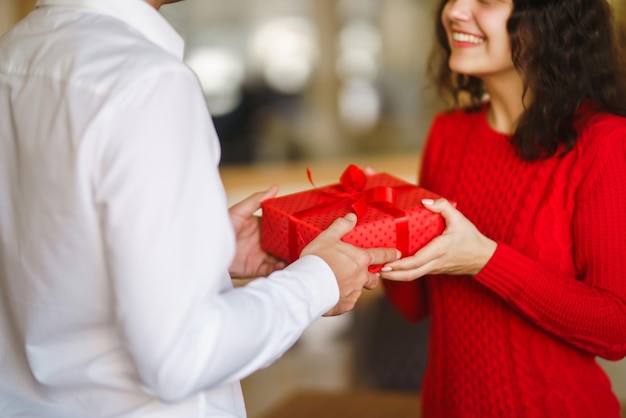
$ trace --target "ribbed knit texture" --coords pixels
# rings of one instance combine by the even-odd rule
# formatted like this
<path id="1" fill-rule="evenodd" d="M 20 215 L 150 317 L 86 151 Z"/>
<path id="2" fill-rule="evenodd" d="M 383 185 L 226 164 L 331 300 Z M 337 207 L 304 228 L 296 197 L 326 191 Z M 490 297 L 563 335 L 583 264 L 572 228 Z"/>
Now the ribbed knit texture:
<path id="1" fill-rule="evenodd" d="M 525 162 L 516 155 L 508 137 L 493 131 L 488 125 L 485 108 L 472 114 L 461 110 L 439 115 L 434 122 L 424 151 L 420 182 L 422 186 L 457 202 L 457 208 L 487 236 L 498 242 L 498 249 L 486 267 L 476 276 L 433 276 L 407 283 L 384 282 L 387 295 L 405 317 L 413 321 L 430 314 L 429 361 L 422 390 L 424 418 L 455 417 L 551 417 L 610 418 L 619 416 L 619 406 L 606 376 L 595 360 L 596 356 L 618 360 L 626 355 L 626 119 L 586 112 L 580 127 L 580 138 L 574 149 L 564 156 L 536 162 Z"/>

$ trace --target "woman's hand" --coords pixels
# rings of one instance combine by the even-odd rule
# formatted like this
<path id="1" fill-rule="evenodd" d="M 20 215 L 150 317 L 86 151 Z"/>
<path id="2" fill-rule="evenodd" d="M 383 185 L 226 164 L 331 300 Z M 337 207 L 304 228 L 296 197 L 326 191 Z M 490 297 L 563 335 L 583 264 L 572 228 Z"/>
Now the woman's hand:
<path id="1" fill-rule="evenodd" d="M 232 278 L 248 278 L 266 276 L 272 272 L 285 267 L 285 263 L 279 260 L 261 249 L 261 218 L 253 214 L 260 208 L 262 201 L 276 196 L 279 187 L 275 185 L 263 192 L 258 192 L 231 207 L 229 213 L 236 236 L 236 251 L 234 259 L 229 270 Z"/>
<path id="2" fill-rule="evenodd" d="M 414 255 L 386 264 L 381 271 L 381 278 L 398 281 L 410 281 L 428 274 L 475 275 L 485 266 L 494 253 L 497 247 L 497 243 L 483 235 L 468 219 L 445 199 L 432 200 L 426 199 L 422 202 L 426 208 L 443 216 L 446 226 L 444 232 L 418 251 Z"/>

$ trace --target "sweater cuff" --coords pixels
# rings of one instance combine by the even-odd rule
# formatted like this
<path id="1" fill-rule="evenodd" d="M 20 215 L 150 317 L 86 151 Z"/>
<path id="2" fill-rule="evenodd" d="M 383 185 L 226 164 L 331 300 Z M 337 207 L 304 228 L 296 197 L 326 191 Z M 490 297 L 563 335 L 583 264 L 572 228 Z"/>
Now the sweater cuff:
<path id="1" fill-rule="evenodd" d="M 532 275 L 534 263 L 531 259 L 521 254 L 507 245 L 498 241 L 498 246 L 492 257 L 482 270 L 475 277 L 475 279 L 498 294 L 506 300 L 514 299 L 525 285 L 528 279 Z"/>

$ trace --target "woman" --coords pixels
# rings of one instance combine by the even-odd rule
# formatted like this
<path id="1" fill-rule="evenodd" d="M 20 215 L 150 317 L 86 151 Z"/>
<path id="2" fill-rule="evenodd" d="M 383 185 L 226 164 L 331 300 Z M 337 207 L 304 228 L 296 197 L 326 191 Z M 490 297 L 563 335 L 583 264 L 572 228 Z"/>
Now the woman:
<path id="1" fill-rule="evenodd" d="M 430 315 L 429 361 L 422 389 L 424 417 L 619 417 L 619 405 L 606 375 L 596 363 L 596 356 L 616 361 L 626 355 L 626 135 L 626 89 L 613 30 L 611 8 L 606 0 L 443 0 L 439 6 L 438 45 L 441 54 L 434 78 L 441 91 L 450 93 L 457 106 L 434 119 L 424 151 L 419 184 L 457 203 L 455 208 L 447 200 L 425 201 L 425 207 L 444 216 L 446 231 L 414 255 L 388 264 L 382 272 L 388 297 L 406 318 L 415 321 Z"/>

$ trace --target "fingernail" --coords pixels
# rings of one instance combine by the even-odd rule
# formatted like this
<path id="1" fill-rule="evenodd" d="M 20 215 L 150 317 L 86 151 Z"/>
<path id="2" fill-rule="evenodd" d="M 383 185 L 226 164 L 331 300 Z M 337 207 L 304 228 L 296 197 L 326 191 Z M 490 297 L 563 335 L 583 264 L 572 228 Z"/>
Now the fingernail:
<path id="1" fill-rule="evenodd" d="M 422 204 L 427 205 L 432 205 L 436 202 L 432 199 L 423 199 L 421 200 Z"/>
<path id="2" fill-rule="evenodd" d="M 345 215 L 345 219 L 352 221 L 356 221 L 357 217 L 355 213 L 349 212 L 351 213 L 349 213 Z"/>
<path id="3" fill-rule="evenodd" d="M 386 266 L 384 267 L 382 267 L 381 270 L 383 272 L 387 272 L 392 271 L 392 267 Z"/>
<path id="4" fill-rule="evenodd" d="M 399 250 L 397 250 L 396 253 L 396 259 L 400 259 L 402 256 L 402 252 Z"/>

